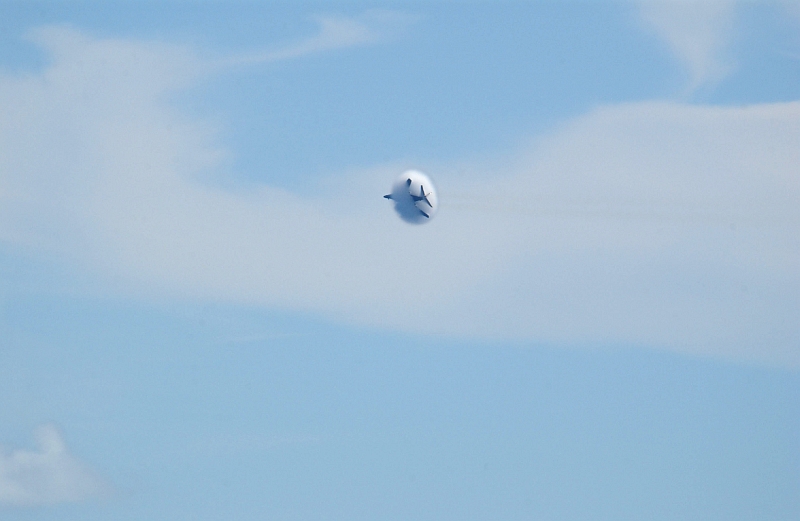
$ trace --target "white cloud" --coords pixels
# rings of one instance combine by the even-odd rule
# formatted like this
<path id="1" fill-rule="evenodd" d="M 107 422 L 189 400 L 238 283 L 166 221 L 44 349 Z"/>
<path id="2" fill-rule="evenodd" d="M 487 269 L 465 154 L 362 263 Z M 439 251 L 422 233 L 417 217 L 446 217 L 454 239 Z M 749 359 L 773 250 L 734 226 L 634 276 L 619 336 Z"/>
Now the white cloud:
<path id="1" fill-rule="evenodd" d="M 800 209 L 800 103 L 710 108 L 661 102 L 602 107 L 557 129 L 516 156 L 481 165 L 431 165 L 442 199 L 441 213 L 429 225 L 414 227 L 403 224 L 381 197 L 403 165 L 389 165 L 340 176 L 325 196 L 307 199 L 266 185 L 246 193 L 226 191 L 196 181 L 215 169 L 225 153 L 205 126 L 182 118 L 164 102 L 165 94 L 192 74 L 176 66 L 194 62 L 181 48 L 89 39 L 62 27 L 41 32 L 38 40 L 55 53 L 56 61 L 39 75 L 0 76 L 0 166 L 0 241 L 42 252 L 50 251 L 96 271 L 118 290 L 156 298 L 173 297 L 221 300 L 319 312 L 347 322 L 436 334 L 577 344 L 622 343 L 796 367 L 800 366 Z"/>
<path id="2" fill-rule="evenodd" d="M 106 487 L 87 466 L 69 454 L 59 432 L 51 425 L 44 425 L 36 431 L 37 451 L 16 450 L 6 454 L 0 450 L 0 504 L 17 505 L 31 505 L 76 502 L 100 495 Z"/>
<path id="3" fill-rule="evenodd" d="M 516 330 L 528 335 L 567 343 L 607 341 L 661 346 L 685 352 L 800 366 L 800 326 L 795 319 L 800 309 L 800 181 L 796 167 L 800 162 L 800 102 L 742 107 L 707 107 L 665 103 L 639 103 L 602 108 L 572 122 L 538 145 L 520 160 L 519 175 L 506 181 L 503 194 L 526 193 L 527 220 L 515 216 L 515 226 L 525 229 L 514 263 L 509 263 L 503 276 L 493 279 L 493 291 L 504 296 L 502 312 L 488 306 L 481 326 L 493 325 L 496 332 Z"/>
<path id="4" fill-rule="evenodd" d="M 734 21 L 734 7 L 732 2 L 726 1 L 694 0 L 667 0 L 663 1 L 644 1 L 640 3 L 640 13 L 642 20 L 662 38 L 666 41 L 672 51 L 689 69 L 690 78 L 687 88 L 688 93 L 694 91 L 700 87 L 717 83 L 733 70 L 733 61 L 726 51 L 733 35 Z"/>

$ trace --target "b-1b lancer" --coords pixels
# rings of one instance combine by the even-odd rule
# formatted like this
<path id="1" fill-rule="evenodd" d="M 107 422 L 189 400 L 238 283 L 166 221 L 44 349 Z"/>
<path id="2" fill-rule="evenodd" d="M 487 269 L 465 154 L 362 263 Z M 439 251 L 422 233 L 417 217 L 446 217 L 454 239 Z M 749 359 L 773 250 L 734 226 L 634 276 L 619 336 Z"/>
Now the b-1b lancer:
<path id="1" fill-rule="evenodd" d="M 433 184 L 427 176 L 419 171 L 409 170 L 402 175 L 395 183 L 390 194 L 384 196 L 385 198 L 394 201 L 395 209 L 402 219 L 408 222 L 418 224 L 425 222 L 433 216 L 438 208 L 438 199 Z"/>

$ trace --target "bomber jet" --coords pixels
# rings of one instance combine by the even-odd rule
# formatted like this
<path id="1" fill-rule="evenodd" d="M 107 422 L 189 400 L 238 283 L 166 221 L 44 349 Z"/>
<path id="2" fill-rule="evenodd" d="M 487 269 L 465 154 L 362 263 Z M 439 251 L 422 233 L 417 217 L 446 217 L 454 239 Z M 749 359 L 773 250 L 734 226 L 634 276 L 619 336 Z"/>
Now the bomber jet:
<path id="1" fill-rule="evenodd" d="M 384 197 L 394 202 L 395 209 L 402 219 L 410 223 L 419 224 L 425 222 L 433 216 L 438 208 L 438 199 L 433 184 L 427 176 L 419 171 L 409 170 L 399 177 L 393 186 L 392 192 Z"/>

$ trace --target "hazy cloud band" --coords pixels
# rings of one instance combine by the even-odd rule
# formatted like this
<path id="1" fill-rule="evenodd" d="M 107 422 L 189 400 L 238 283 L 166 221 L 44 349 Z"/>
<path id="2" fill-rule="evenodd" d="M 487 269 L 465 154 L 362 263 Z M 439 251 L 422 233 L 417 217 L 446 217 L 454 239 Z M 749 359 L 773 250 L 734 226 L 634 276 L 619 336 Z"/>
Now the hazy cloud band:
<path id="1" fill-rule="evenodd" d="M 131 41 L 93 39 L 67 28 L 38 30 L 37 41 L 54 55 L 54 62 L 38 74 L 0 76 L 0 238 L 7 246 L 65 258 L 98 274 L 108 290 L 145 296 L 222 300 L 317 312 L 348 322 L 436 334 L 586 345 L 613 344 L 637 345 L 796 367 L 800 366 L 800 181 L 800 104 L 796 102 L 733 108 L 650 102 L 601 107 L 531 142 L 513 156 L 473 165 L 432 165 L 428 170 L 440 189 L 442 207 L 436 221 L 422 228 L 405 226 L 381 197 L 403 166 L 385 165 L 341 176 L 327 195 L 309 199 L 265 185 L 246 193 L 225 191 L 196 181 L 213 173 L 228 152 L 209 126 L 176 113 L 162 95 L 192 81 L 195 58 L 189 49 Z"/>

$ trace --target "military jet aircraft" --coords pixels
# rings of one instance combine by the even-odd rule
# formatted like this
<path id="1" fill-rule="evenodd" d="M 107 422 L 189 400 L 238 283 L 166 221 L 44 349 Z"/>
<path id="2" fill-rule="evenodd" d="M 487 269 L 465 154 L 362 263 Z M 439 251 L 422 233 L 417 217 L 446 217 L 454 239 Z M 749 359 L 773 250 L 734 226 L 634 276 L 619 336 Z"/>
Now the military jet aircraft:
<path id="1" fill-rule="evenodd" d="M 402 219 L 410 223 L 419 224 L 431 218 L 438 208 L 438 199 L 433 184 L 427 176 L 420 171 L 410 170 L 400 176 L 393 186 L 392 192 L 384 197 L 395 202 L 395 209 Z"/>

